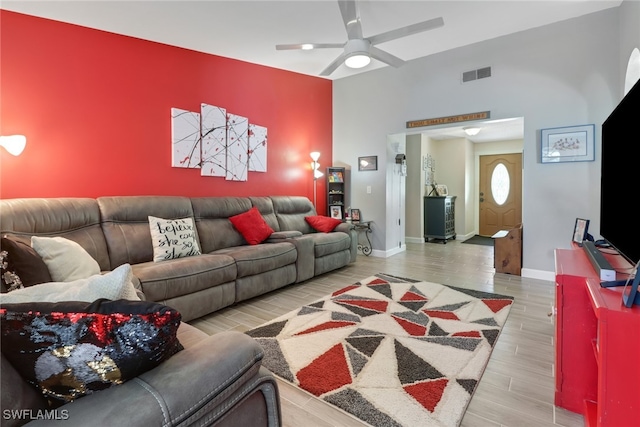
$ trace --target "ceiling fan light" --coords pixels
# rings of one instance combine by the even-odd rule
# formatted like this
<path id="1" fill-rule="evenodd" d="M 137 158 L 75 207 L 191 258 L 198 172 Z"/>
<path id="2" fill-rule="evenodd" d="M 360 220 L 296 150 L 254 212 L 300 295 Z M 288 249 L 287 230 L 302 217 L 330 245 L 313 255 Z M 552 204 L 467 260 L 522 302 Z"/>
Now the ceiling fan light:
<path id="1" fill-rule="evenodd" d="M 348 57 L 345 61 L 345 65 L 350 68 L 358 69 L 366 66 L 370 63 L 371 59 L 367 54 L 360 53 L 356 53 Z"/>

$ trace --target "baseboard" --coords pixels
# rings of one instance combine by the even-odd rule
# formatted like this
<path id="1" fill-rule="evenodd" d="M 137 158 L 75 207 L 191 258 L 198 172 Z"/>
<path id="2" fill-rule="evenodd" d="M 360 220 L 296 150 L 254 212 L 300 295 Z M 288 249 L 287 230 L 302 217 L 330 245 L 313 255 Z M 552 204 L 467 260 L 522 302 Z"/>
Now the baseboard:
<path id="1" fill-rule="evenodd" d="M 386 251 L 378 250 L 372 250 L 371 256 L 383 258 L 387 258 L 402 252 L 406 252 L 406 244 L 401 244 L 403 245 L 399 248 L 394 248 L 390 250 Z"/>
<path id="2" fill-rule="evenodd" d="M 424 238 L 416 237 L 409 237 L 405 236 L 405 242 L 408 243 L 424 243 Z"/>
<path id="3" fill-rule="evenodd" d="M 456 240 L 464 241 L 476 235 L 477 233 L 474 232 L 463 235 L 456 235 Z"/>

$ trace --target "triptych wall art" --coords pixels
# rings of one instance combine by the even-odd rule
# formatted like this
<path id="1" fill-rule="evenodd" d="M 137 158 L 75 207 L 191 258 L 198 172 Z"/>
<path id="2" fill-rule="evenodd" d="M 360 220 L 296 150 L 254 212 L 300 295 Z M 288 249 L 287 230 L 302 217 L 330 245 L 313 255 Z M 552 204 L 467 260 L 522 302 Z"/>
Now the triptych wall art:
<path id="1" fill-rule="evenodd" d="M 247 181 L 249 171 L 260 172 L 267 172 L 267 128 L 249 122 L 248 118 L 233 114 L 227 113 L 226 109 L 202 103 L 200 113 L 175 108 L 171 108 L 172 132 L 172 167 L 183 168 L 200 168 L 202 176 L 223 177 L 227 180 L 236 181 Z"/>

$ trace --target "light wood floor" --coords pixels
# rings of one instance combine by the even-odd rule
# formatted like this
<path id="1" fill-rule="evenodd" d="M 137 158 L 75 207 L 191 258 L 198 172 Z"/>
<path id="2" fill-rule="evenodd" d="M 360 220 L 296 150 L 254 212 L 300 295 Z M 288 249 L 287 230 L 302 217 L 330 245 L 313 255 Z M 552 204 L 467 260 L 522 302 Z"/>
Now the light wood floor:
<path id="1" fill-rule="evenodd" d="M 583 419 L 580 415 L 554 407 L 554 319 L 549 316 L 554 303 L 554 283 L 504 274 L 496 274 L 493 265 L 493 247 L 450 241 L 446 243 L 407 243 L 407 251 L 385 259 L 359 255 L 356 263 L 297 285 L 292 285 L 190 322 L 194 326 L 210 334 L 228 330 L 246 331 L 354 282 L 377 273 L 383 273 L 514 296 L 515 302 L 478 387 L 468 407 L 461 425 L 465 427 L 506 427 L 584 426 Z M 279 381 L 282 409 L 283 425 L 287 427 L 354 427 L 367 425 L 284 381 Z"/>

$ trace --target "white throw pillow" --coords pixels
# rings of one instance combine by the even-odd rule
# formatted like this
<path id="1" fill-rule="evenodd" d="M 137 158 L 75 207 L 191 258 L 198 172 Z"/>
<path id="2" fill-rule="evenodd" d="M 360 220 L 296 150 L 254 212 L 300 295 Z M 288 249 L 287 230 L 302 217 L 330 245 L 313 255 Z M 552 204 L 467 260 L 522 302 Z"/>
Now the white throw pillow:
<path id="1" fill-rule="evenodd" d="M 71 240 L 60 237 L 46 237 L 32 236 L 31 241 L 31 245 L 36 252 L 40 255 L 45 263 L 54 282 L 67 282 L 87 278 L 92 275 L 99 274 L 101 270 L 99 265 L 96 260 L 91 257 L 82 246 Z"/>
<path id="2" fill-rule="evenodd" d="M 196 237 L 196 233 L 192 218 L 187 218 L 170 220 L 149 216 L 149 222 L 154 254 L 154 262 L 196 255 L 202 254 Z"/>
<path id="3" fill-rule="evenodd" d="M 124 299 L 135 300 L 140 300 L 132 283 L 132 270 L 130 264 L 124 264 L 103 275 L 99 274 L 70 282 L 50 282 L 32 286 L 14 291 L 10 293 L 0 294 L 0 303 L 5 304 L 11 303 L 38 302 L 80 301 L 91 302 L 101 298 L 112 300 Z"/>

